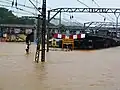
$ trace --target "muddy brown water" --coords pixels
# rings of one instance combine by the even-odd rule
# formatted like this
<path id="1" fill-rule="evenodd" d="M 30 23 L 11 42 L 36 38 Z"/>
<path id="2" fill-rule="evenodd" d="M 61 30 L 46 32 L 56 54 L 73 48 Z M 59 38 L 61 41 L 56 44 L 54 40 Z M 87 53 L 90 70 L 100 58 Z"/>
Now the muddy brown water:
<path id="1" fill-rule="evenodd" d="M 31 47 L 31 53 L 28 55 L 25 54 L 25 47 L 26 47 L 24 43 L 2 43 L 4 42 L 0 43 L 0 90 L 119 90 L 120 88 L 120 70 L 119 72 L 120 66 L 120 47 L 113 48 L 100 50 L 88 51 L 73 51 L 69 52 L 59 51 L 51 51 L 48 53 L 46 53 L 46 62 L 37 64 L 34 61 L 35 47 L 37 46 L 33 45 Z"/>

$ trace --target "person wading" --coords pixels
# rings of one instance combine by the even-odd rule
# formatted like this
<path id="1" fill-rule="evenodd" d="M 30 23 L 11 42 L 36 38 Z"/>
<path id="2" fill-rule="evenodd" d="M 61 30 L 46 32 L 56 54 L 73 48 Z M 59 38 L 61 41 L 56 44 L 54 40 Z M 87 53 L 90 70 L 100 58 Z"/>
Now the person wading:
<path id="1" fill-rule="evenodd" d="M 31 44 L 31 39 L 32 33 L 28 33 L 30 34 L 27 34 L 26 38 L 26 42 L 27 48 L 26 49 L 26 53 L 29 54 L 29 48 Z"/>

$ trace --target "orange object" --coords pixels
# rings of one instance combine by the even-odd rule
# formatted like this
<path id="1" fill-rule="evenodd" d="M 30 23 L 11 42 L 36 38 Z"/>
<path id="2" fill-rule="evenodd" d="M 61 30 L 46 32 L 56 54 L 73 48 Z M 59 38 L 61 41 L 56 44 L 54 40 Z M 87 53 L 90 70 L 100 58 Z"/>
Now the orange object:
<path id="1" fill-rule="evenodd" d="M 74 49 L 74 39 L 62 39 L 62 48 L 64 48 L 64 45 L 72 45 L 72 49 Z"/>

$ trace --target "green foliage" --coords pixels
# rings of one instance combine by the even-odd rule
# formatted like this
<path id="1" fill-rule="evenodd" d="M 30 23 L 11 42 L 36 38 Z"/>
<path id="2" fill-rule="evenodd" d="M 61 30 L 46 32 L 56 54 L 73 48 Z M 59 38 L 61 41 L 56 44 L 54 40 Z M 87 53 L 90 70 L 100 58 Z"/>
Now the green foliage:
<path id="1" fill-rule="evenodd" d="M 18 17 L 14 15 L 11 11 L 5 8 L 0 7 L 0 24 L 22 24 L 26 25 L 24 24 L 29 25 L 33 25 L 34 23 L 34 19 L 32 18 L 30 18 L 27 16 Z M 40 25 L 42 25 L 42 20 L 40 20 Z M 50 26 L 54 26 L 54 24 L 50 23 Z M 47 25 L 47 20 L 46 23 Z"/>
<path id="2" fill-rule="evenodd" d="M 19 17 L 15 16 L 12 12 L 5 8 L 0 7 L 0 24 L 27 24 L 31 25 L 34 24 L 34 20 L 32 19 L 27 18 L 29 17 Z"/>

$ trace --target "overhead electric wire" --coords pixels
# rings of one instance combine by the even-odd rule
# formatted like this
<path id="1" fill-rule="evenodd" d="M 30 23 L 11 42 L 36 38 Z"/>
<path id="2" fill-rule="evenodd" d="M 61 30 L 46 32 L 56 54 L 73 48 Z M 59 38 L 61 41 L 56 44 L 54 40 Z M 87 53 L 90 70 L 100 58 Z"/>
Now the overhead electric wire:
<path id="1" fill-rule="evenodd" d="M 36 8 L 32 7 L 26 5 L 20 4 L 17 2 L 17 5 L 20 6 L 31 9 L 35 9 Z M 10 0 L 3 1 L 1 0 L 0 1 L 1 2 L 9 4 L 12 4 L 14 2 Z"/>
<path id="2" fill-rule="evenodd" d="M 32 0 L 39 4 L 42 4 L 38 1 L 34 0 Z"/>
<path id="3" fill-rule="evenodd" d="M 89 6 L 79 0 L 77 0 L 78 2 L 84 5 L 89 8 L 91 8 Z M 105 18 L 106 18 L 105 16 L 99 13 L 98 12 L 99 15 Z M 107 18 L 109 20 L 111 21 L 111 20 Z M 112 22 L 113 22 L 114 21 L 112 21 Z"/>
<path id="4" fill-rule="evenodd" d="M 18 8 L 15 7 L 11 7 L 25 12 L 35 15 L 34 13 L 23 9 L 16 7 Z M 6 7 L 10 7 L 12 6 L 6 5 L 4 5 L 0 4 L 2 6 Z"/>
<path id="5" fill-rule="evenodd" d="M 25 6 L 27 5 L 19 4 L 16 0 L 16 2 L 13 0 L 14 1 L 8 0 L 4 1 L 0 0 L 0 2 L 8 4 L 12 4 L 13 3 L 14 4 L 15 2 L 17 7 L 17 5 L 21 6 L 32 9 L 33 9 L 37 8 L 35 9 L 39 9 L 36 7 L 35 6 L 32 2 L 33 1 L 29 0 L 35 8 L 30 7 L 31 6 Z M 16 7 L 5 5 L 0 4 L 2 6 L 8 7 L 12 7 L 25 12 L 29 13 L 33 15 L 35 15 L 33 12 L 27 11 L 23 9 Z M 37 3 L 41 4 L 41 3 L 37 1 Z M 52 9 L 50 7 L 47 8 Z M 79 23 L 81 22 L 75 21 Z M 34 1 L 35 1 L 36 0 L 34 0 Z M 24 4 L 25 4 L 25 3 L 24 2 Z M 14 12 L 15 12 L 15 11 L 14 10 Z M 16 13 L 17 13 L 17 12 L 16 11 Z"/>
<path id="6" fill-rule="evenodd" d="M 34 0 L 32 1 L 39 3 L 37 4 L 42 4 L 38 1 Z M 47 6 L 47 8 L 52 9 L 52 8 Z"/>
<path id="7" fill-rule="evenodd" d="M 89 20 L 79 17 L 76 18 L 81 18 L 83 20 L 87 21 Z M 65 13 L 64 14 L 68 16 L 69 16 L 69 14 Z M 78 22 L 77 19 L 76 21 Z M 75 17 L 76 17 L 76 16 L 75 15 Z M 74 19 L 74 18 L 73 17 L 73 19 Z M 80 22 L 79 21 L 79 23 L 80 23 Z"/>
<path id="8" fill-rule="evenodd" d="M 33 0 L 34 1 L 40 4 L 41 4 L 39 1 Z M 47 8 L 52 9 L 52 8 L 47 6 Z M 74 19 L 76 22 L 81 23 L 79 22 L 78 21 Z M 67 15 L 67 14 L 66 13 L 66 15 Z M 68 16 L 69 16 L 69 15 L 68 14 Z"/>
<path id="9" fill-rule="evenodd" d="M 17 7 L 16 9 L 26 12 L 30 13 L 34 15 L 37 15 L 35 13 L 22 9 Z"/>
<path id="10" fill-rule="evenodd" d="M 76 21 L 77 24 L 83 24 L 78 21 L 75 18 L 72 18 L 73 20 Z M 67 16 L 70 16 L 70 15 L 66 14 Z M 66 19 L 67 21 L 71 21 Z M 65 20 L 65 18 L 62 19 Z M 64 13 L 65 14 L 65 13 Z M 59 19 L 58 19 L 59 20 Z M 75 23 L 75 22 L 74 23 Z"/>
<path id="11" fill-rule="evenodd" d="M 73 22 L 77 25 L 82 25 L 82 23 L 78 22 Z M 65 18 L 63 18 L 63 21 L 68 21 L 69 23 L 69 20 Z"/>
<path id="12" fill-rule="evenodd" d="M 22 15 L 27 15 L 25 14 L 30 15 L 30 13 L 24 12 L 25 13 L 21 12 L 12 10 L 9 11 L 16 13 L 17 15 L 18 13 Z M 33 15 L 32 13 L 31 15 Z"/>
<path id="13" fill-rule="evenodd" d="M 100 6 L 94 1 L 96 0 L 92 0 L 92 2 L 94 2 L 99 8 Z"/>
<path id="14" fill-rule="evenodd" d="M 0 0 L 1 3 L 10 4 L 12 4 L 10 2 L 2 1 Z M 13 2 L 13 4 L 14 4 L 14 3 Z"/>
<path id="15" fill-rule="evenodd" d="M 34 0 L 32 0 L 38 3 L 38 4 L 42 4 L 38 1 Z M 52 9 L 52 8 L 47 6 L 47 8 Z"/>
<path id="16" fill-rule="evenodd" d="M 31 0 L 29 0 L 32 5 L 33 5 L 35 9 L 39 11 L 42 16 L 42 13 L 34 4 Z"/>
<path id="17" fill-rule="evenodd" d="M 25 0 L 24 3 L 25 6 L 27 0 Z"/>
<path id="18" fill-rule="evenodd" d="M 95 0 L 91 0 L 99 7 L 101 6 L 98 4 L 97 3 Z M 110 16 L 110 15 L 106 13 L 113 21 L 114 19 L 114 18 Z"/>
<path id="19" fill-rule="evenodd" d="M 34 1 L 40 4 L 41 4 L 39 1 L 33 0 Z M 52 9 L 52 8 L 47 6 L 47 8 Z M 80 25 L 81 23 L 76 20 L 76 23 L 77 21 Z M 75 20 L 75 19 L 74 18 L 74 20 Z"/>

